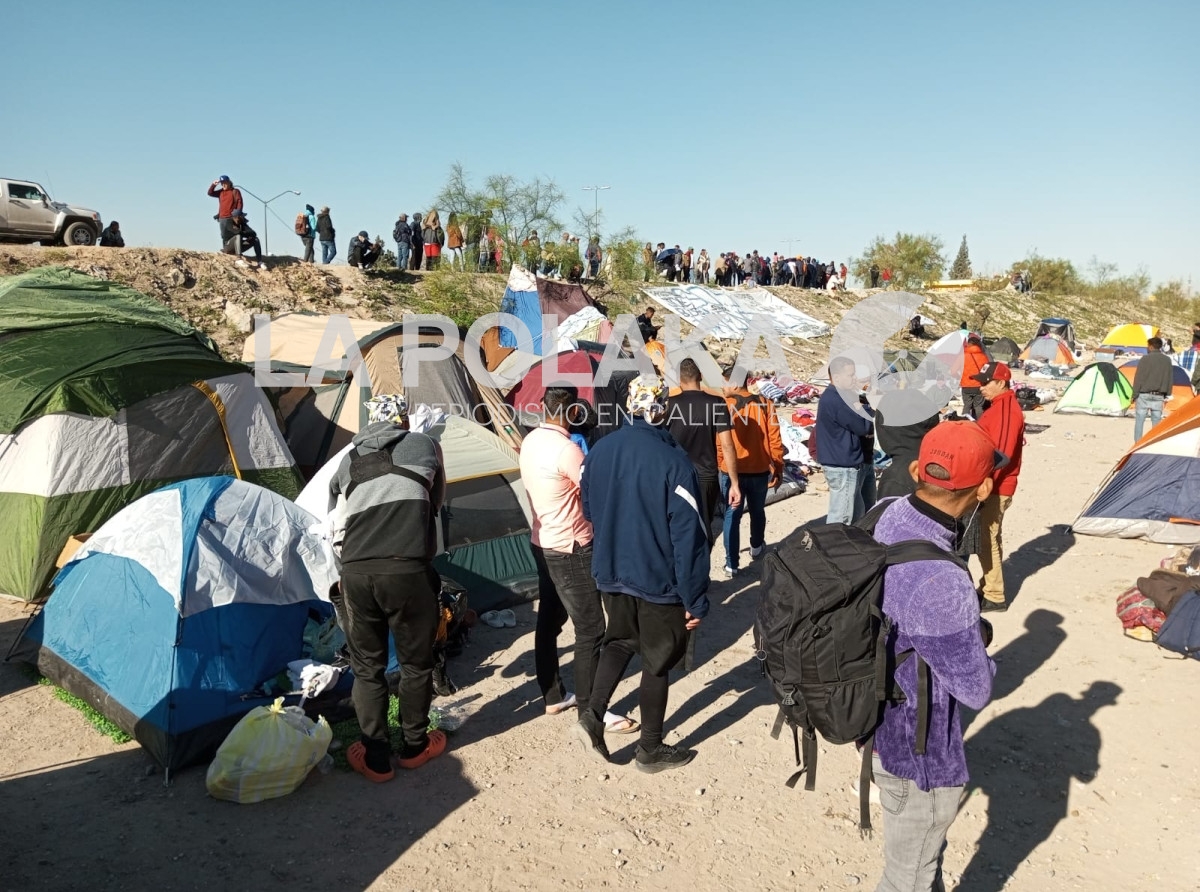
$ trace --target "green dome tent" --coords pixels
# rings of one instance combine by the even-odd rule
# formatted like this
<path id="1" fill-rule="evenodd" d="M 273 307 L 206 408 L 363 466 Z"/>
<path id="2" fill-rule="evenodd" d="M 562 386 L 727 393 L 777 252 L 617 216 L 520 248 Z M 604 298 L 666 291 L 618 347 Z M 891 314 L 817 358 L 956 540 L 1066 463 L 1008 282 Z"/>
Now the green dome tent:
<path id="1" fill-rule="evenodd" d="M 1114 416 L 1126 415 L 1133 398 L 1132 388 L 1129 382 L 1111 362 L 1091 363 L 1077 375 L 1059 398 L 1055 409 L 1055 413 L 1072 413 Z"/>
<path id="2" fill-rule="evenodd" d="M 70 536 L 92 532 L 128 503 L 168 483 L 198 477 L 230 474 L 294 498 L 301 482 L 270 405 L 245 366 L 222 360 L 211 340 L 155 300 L 123 286 L 52 266 L 0 280 L 0 517 L 5 517 L 5 535 L 0 538 L 0 593 L 32 601 L 44 594 L 59 555 Z"/>

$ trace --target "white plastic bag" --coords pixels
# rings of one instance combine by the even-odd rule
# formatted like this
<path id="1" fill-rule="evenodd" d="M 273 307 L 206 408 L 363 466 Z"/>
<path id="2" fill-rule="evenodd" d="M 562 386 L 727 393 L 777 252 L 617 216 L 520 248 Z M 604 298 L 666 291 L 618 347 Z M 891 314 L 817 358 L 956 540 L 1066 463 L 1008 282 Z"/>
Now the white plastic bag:
<path id="1" fill-rule="evenodd" d="M 207 792 L 215 798 L 246 804 L 283 796 L 294 791 L 326 754 L 332 738 L 332 730 L 322 716 L 315 724 L 297 707 L 283 707 L 283 698 L 277 698 L 271 706 L 256 707 L 239 721 L 219 748 L 206 776 Z"/>

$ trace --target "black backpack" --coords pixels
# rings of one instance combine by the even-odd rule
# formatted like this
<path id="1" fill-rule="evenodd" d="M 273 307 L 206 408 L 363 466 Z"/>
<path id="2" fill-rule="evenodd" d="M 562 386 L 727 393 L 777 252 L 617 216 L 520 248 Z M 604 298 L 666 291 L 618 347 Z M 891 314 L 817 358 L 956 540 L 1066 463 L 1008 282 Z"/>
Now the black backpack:
<path id="1" fill-rule="evenodd" d="M 882 719 L 885 704 L 903 702 L 905 697 L 894 681 L 895 667 L 915 654 L 911 651 L 892 657 L 885 644 L 893 625 L 881 611 L 885 570 L 890 566 L 919 560 L 944 560 L 966 569 L 964 561 L 926 540 L 908 540 L 885 547 L 872 536 L 876 523 L 892 499 L 877 506 L 855 524 L 825 524 L 795 531 L 764 557 L 761 598 L 754 629 L 757 654 L 780 708 L 771 736 L 777 738 L 785 721 L 792 727 L 797 769 L 786 784 L 792 788 L 804 773 L 806 790 L 814 790 L 817 755 L 816 731 L 832 744 L 860 743 L 863 751 L 860 778 L 860 828 L 871 830 L 868 799 L 874 731 Z M 928 729 L 930 676 L 927 665 L 918 657 L 918 725 L 914 753 L 924 754 Z"/>

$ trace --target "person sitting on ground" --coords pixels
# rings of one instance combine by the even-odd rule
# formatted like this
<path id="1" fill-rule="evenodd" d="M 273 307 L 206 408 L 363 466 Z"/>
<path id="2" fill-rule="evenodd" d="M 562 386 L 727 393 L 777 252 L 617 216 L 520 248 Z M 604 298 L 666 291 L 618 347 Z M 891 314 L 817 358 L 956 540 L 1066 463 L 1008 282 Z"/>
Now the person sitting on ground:
<path id="1" fill-rule="evenodd" d="M 224 240 L 223 253 L 238 255 L 237 265 L 245 265 L 242 255 L 245 250 L 252 250 L 255 257 L 255 266 L 260 269 L 265 269 L 267 265 L 263 261 L 260 244 L 256 233 L 249 225 L 248 218 L 243 210 L 235 209 L 225 221 L 223 236 Z"/>
<path id="2" fill-rule="evenodd" d="M 117 221 L 113 219 L 101 233 L 99 247 L 110 247 L 121 248 L 125 247 L 125 243 Z"/>
<path id="3" fill-rule="evenodd" d="M 654 307 L 648 306 L 643 314 L 637 316 L 635 320 L 638 326 L 642 338 L 645 344 L 657 339 L 657 329 L 653 323 L 653 319 L 655 312 Z"/>
<path id="4" fill-rule="evenodd" d="M 364 270 L 370 269 L 382 253 L 382 241 L 377 239 L 374 243 L 370 241 L 368 232 L 364 230 L 359 232 L 356 236 L 352 238 L 348 249 L 347 262 L 352 266 L 360 267 Z"/>

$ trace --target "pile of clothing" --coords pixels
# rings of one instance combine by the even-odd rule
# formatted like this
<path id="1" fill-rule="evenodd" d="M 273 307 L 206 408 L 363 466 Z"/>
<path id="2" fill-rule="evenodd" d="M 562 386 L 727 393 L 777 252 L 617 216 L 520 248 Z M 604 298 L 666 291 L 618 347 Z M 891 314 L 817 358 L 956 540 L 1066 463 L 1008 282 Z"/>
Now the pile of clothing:
<path id="1" fill-rule="evenodd" d="M 819 397 L 819 390 L 812 385 L 795 379 L 787 375 L 772 375 L 749 378 L 748 387 L 751 391 L 777 403 L 792 404 L 805 404 L 813 402 Z"/>
<path id="2" fill-rule="evenodd" d="M 1200 660 L 1200 547 L 1181 549 L 1161 563 L 1160 567 L 1148 576 L 1139 578 L 1135 586 L 1121 593 L 1117 601 L 1117 614 L 1127 635 L 1138 640 L 1156 642 L 1160 647 Z"/>

